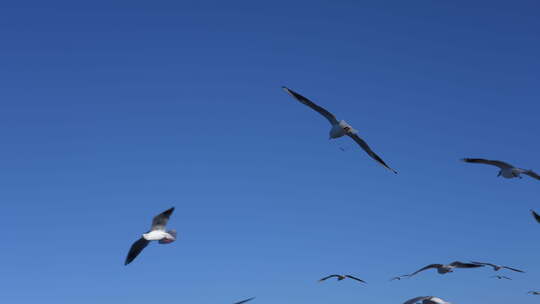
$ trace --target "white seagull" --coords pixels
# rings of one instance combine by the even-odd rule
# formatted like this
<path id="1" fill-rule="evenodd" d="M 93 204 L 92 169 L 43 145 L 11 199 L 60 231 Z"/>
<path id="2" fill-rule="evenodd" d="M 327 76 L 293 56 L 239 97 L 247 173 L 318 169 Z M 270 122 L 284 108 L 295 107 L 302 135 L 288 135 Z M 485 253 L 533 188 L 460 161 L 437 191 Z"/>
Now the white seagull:
<path id="1" fill-rule="evenodd" d="M 446 265 L 442 264 L 431 264 L 424 267 L 409 275 L 407 276 L 411 277 L 425 270 L 432 269 L 432 268 L 437 269 L 438 274 L 444 274 L 454 272 L 455 267 L 456 268 L 474 268 L 483 267 L 483 265 L 474 264 L 470 263 L 464 263 L 457 261 L 451 263 Z"/>
<path id="2" fill-rule="evenodd" d="M 432 296 L 423 296 L 419 297 L 413 298 L 403 303 L 404 304 L 414 304 L 418 303 L 425 304 L 452 304 L 449 302 L 447 302 L 440 298 Z"/>
<path id="3" fill-rule="evenodd" d="M 491 165 L 498 167 L 500 169 L 497 176 L 501 176 L 508 179 L 515 178 L 522 178 L 521 174 L 525 174 L 536 179 L 540 180 L 540 176 L 532 170 L 528 170 L 516 167 L 503 161 L 482 159 L 478 158 L 464 158 L 463 161 L 469 163 L 475 163 Z"/>
<path id="4" fill-rule="evenodd" d="M 504 276 L 498 275 L 494 275 L 496 276 L 492 276 L 491 278 L 504 279 L 508 280 L 512 280 L 511 278 Z"/>
<path id="5" fill-rule="evenodd" d="M 529 291 L 528 294 L 535 295 L 540 295 L 540 291 Z"/>
<path id="6" fill-rule="evenodd" d="M 338 121 L 334 115 L 325 109 L 319 106 L 305 97 L 290 89 L 286 87 L 282 87 L 286 92 L 303 104 L 308 106 L 322 115 L 329 121 L 332 126 L 329 135 L 331 140 L 346 135 L 350 137 L 372 158 L 380 164 L 386 168 L 397 174 L 397 171 L 388 166 L 376 153 L 372 151 L 368 144 L 360 137 L 358 135 L 358 131 L 353 128 L 346 121 L 342 120 Z"/>
<path id="7" fill-rule="evenodd" d="M 484 266 L 489 266 L 493 268 L 495 270 L 493 271 L 498 271 L 502 269 L 506 269 L 511 270 L 517 272 L 524 273 L 525 271 L 510 267 L 502 265 L 498 265 L 490 263 L 480 262 L 471 261 L 471 263 Z"/>
<path id="8" fill-rule="evenodd" d="M 176 239 L 176 231 L 172 230 L 166 231 L 166 226 L 169 219 L 175 208 L 173 207 L 161 213 L 153 218 L 151 229 L 147 233 L 143 234 L 140 239 L 133 243 L 127 256 L 125 261 L 125 265 L 127 265 L 133 261 L 151 241 L 157 241 L 161 244 L 168 244 L 174 242 Z"/>

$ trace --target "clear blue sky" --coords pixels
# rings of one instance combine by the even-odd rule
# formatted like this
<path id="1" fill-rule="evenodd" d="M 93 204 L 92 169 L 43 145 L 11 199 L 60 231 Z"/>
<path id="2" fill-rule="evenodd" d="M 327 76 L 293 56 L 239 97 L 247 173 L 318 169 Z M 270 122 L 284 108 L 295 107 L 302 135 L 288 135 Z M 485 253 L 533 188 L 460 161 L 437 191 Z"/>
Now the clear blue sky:
<path id="1" fill-rule="evenodd" d="M 540 60 L 540 22 L 538 1 L 368 1 L 94 1 L 84 4 L 71 1 L 20 1 L 0 4 L 0 170 L 0 225 L 2 229 L 0 301 L 15 304 L 226 303 L 257 295 L 256 303 L 399 303 L 418 295 L 436 295 L 455 303 L 534 303 L 539 299 L 525 294 L 529 289 L 540 289 L 539 227 L 528 213 L 529 208 L 540 208 L 538 180 L 506 180 L 496 177 L 496 168 L 460 163 L 461 157 L 483 157 L 505 160 L 518 166 L 540 170 L 538 131 Z M 352 124 L 389 165 L 401 172 L 397 176 L 377 165 L 348 138 L 328 142 L 328 122 L 281 91 L 282 84 L 300 92 Z M 465 270 L 441 277 L 430 271 L 406 281 L 388 282 L 392 276 L 411 272 L 428 263 L 483 260 L 524 268 L 528 274 L 511 274 L 513 281 L 490 280 L 491 269 Z M 149 226 L 152 216 L 172 206 L 177 206 L 169 227 L 178 229 L 180 240 L 168 246 L 150 245 L 132 265 L 122 266 L 129 247 Z M 321 276 L 337 272 L 352 273 L 368 281 L 367 287 L 349 281 L 316 283 Z"/>

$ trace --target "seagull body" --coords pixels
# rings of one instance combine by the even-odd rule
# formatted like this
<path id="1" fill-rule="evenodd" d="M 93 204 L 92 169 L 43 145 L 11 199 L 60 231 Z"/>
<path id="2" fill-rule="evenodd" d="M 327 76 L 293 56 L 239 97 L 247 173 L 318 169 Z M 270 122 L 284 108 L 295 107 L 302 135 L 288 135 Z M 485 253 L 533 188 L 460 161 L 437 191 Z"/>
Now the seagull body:
<path id="1" fill-rule="evenodd" d="M 168 244 L 174 242 L 176 239 L 176 231 L 172 230 L 166 231 L 166 226 L 170 216 L 174 212 L 174 207 L 173 207 L 165 211 L 154 217 L 152 223 L 151 230 L 146 233 L 142 234 L 140 239 L 133 243 L 127 256 L 125 261 L 125 265 L 127 265 L 133 261 L 151 241 L 157 241 L 161 244 Z"/>
<path id="2" fill-rule="evenodd" d="M 471 261 L 471 263 L 483 266 L 488 266 L 492 267 L 494 271 L 498 271 L 502 269 L 506 269 L 511 270 L 517 272 L 523 273 L 526 272 L 515 268 L 514 268 L 502 265 L 498 265 L 490 263 L 479 262 Z"/>
<path id="3" fill-rule="evenodd" d="M 456 261 L 449 264 L 431 264 L 424 267 L 409 275 L 407 276 L 411 277 L 425 270 L 432 269 L 432 268 L 437 269 L 438 274 L 444 274 L 454 272 L 455 267 L 456 268 L 472 268 L 483 267 L 483 265 L 474 264 L 470 263 L 464 263 L 457 261 Z"/>
<path id="4" fill-rule="evenodd" d="M 496 276 L 492 276 L 492 278 L 502 279 L 511 280 L 512 280 L 511 278 L 504 276 L 498 275 L 494 275 Z"/>
<path id="5" fill-rule="evenodd" d="M 358 131 L 356 130 L 344 120 L 340 120 L 338 121 L 334 115 L 325 109 L 319 106 L 307 98 L 294 91 L 287 88 L 288 87 L 283 87 L 284 90 L 298 101 L 314 110 L 325 117 L 330 123 L 332 127 L 331 128 L 329 134 L 329 138 L 332 139 L 338 138 L 346 135 L 350 137 L 372 158 L 384 167 L 397 174 L 397 172 L 386 164 L 376 153 L 372 151 L 368 144 L 358 135 Z"/>
<path id="6" fill-rule="evenodd" d="M 423 296 L 419 297 L 413 298 L 402 304 L 414 304 L 418 303 L 427 304 L 452 304 L 449 302 L 447 302 L 440 298 L 431 296 Z"/>
<path id="7" fill-rule="evenodd" d="M 535 295 L 540 295 L 540 291 L 529 291 L 528 294 Z"/>
<path id="8" fill-rule="evenodd" d="M 529 210 L 531 211 L 531 213 L 537 222 L 540 223 L 540 215 L 533 210 Z"/>
<path id="9" fill-rule="evenodd" d="M 336 277 L 338 281 L 344 280 L 344 279 L 348 278 L 353 279 L 362 283 L 367 283 L 365 281 L 351 275 L 345 275 L 333 274 L 320 279 L 319 282 L 321 282 L 333 277 Z"/>
<path id="10" fill-rule="evenodd" d="M 534 178 L 540 180 L 540 176 L 532 170 L 528 170 L 516 167 L 503 161 L 482 159 L 478 158 L 464 158 L 463 161 L 469 163 L 475 163 L 491 165 L 498 167 L 500 169 L 497 176 L 501 176 L 508 179 L 515 178 L 522 178 L 521 174 L 524 174 Z"/>

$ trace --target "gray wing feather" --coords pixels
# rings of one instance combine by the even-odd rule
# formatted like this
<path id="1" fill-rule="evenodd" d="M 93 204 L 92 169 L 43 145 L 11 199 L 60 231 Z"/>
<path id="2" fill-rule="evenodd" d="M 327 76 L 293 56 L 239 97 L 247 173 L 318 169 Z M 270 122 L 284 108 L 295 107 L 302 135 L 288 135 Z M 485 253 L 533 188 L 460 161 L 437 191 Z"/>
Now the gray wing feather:
<path id="1" fill-rule="evenodd" d="M 292 90 L 286 87 L 283 87 L 284 90 L 293 97 L 303 104 L 308 106 L 322 115 L 333 125 L 338 124 L 338 122 L 334 115 L 322 107 L 319 106 L 307 98 Z"/>
<path id="2" fill-rule="evenodd" d="M 408 300 L 402 304 L 414 304 L 420 301 L 427 300 L 425 299 L 429 299 L 432 297 L 426 296 L 423 296 L 419 297 L 413 298 L 409 300 Z"/>
<path id="3" fill-rule="evenodd" d="M 540 215 L 533 210 L 532 209 L 530 210 L 532 214 L 536 221 L 540 223 Z"/>
<path id="4" fill-rule="evenodd" d="M 169 219 L 175 208 L 173 207 L 161 213 L 153 218 L 151 230 L 153 231 L 156 230 L 165 230 L 165 228 Z"/>
<path id="5" fill-rule="evenodd" d="M 524 273 L 525 273 L 525 271 L 518 269 L 506 266 L 502 266 L 503 268 L 517 272 Z"/>
<path id="6" fill-rule="evenodd" d="M 476 158 L 464 158 L 463 161 L 469 163 L 475 163 L 486 164 L 496 166 L 500 168 L 501 169 L 508 169 L 513 168 L 513 166 L 507 163 L 501 161 L 495 160 L 491 160 Z"/>
<path id="7" fill-rule="evenodd" d="M 367 284 L 368 283 L 363 280 L 358 278 L 351 275 L 345 275 L 345 277 L 346 277 L 356 280 L 360 282 L 365 283 Z"/>
<path id="8" fill-rule="evenodd" d="M 524 169 L 523 174 L 525 174 L 533 178 L 540 180 L 540 175 L 539 175 L 533 171 L 531 170 L 525 170 Z"/>
<path id="9" fill-rule="evenodd" d="M 494 264 L 482 262 L 471 261 L 472 264 L 474 264 L 482 266 L 490 266 L 494 268 L 495 269 L 499 266 Z"/>
<path id="10" fill-rule="evenodd" d="M 354 133 L 347 133 L 347 135 L 353 139 L 357 144 L 359 144 L 362 149 L 364 149 L 367 154 L 380 164 L 386 168 L 397 174 L 397 171 L 388 166 L 377 154 L 373 151 L 365 141 L 356 134 Z"/>
<path id="11" fill-rule="evenodd" d="M 333 277 L 340 277 L 340 276 L 336 274 L 332 274 L 334 275 L 331 275 L 324 277 L 319 280 L 321 282 Z"/>
<path id="12" fill-rule="evenodd" d="M 250 301 L 256 298 L 254 297 L 251 298 L 237 302 L 233 303 L 236 304 L 242 304 Z"/>
<path id="13" fill-rule="evenodd" d="M 438 268 L 442 266 L 441 264 L 431 264 L 429 265 L 428 265 L 424 267 L 409 275 L 408 276 L 410 277 L 415 275 L 422 271 L 427 270 L 433 268 Z"/>
<path id="14" fill-rule="evenodd" d="M 130 249 L 125 261 L 125 265 L 127 265 L 131 263 L 142 251 L 149 243 L 150 242 L 142 237 L 140 239 L 133 243 Z"/>
<path id="15" fill-rule="evenodd" d="M 472 268 L 483 267 L 484 265 L 472 263 L 464 263 L 457 261 L 453 262 L 449 265 L 458 268 Z"/>

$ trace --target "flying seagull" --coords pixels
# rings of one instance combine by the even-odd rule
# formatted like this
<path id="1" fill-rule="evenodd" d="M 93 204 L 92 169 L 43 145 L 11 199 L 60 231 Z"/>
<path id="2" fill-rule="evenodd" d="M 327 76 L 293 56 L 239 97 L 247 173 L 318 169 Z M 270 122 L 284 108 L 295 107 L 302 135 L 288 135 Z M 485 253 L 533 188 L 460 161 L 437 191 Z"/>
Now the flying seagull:
<path id="1" fill-rule="evenodd" d="M 540 180 L 540 176 L 532 170 L 528 170 L 520 168 L 515 167 L 505 162 L 496 160 L 489 160 L 477 158 L 464 158 L 463 161 L 469 163 L 475 163 L 491 165 L 498 167 L 500 169 L 497 176 L 502 176 L 509 179 L 512 178 L 522 178 L 520 174 L 525 174 L 536 179 Z"/>
<path id="2" fill-rule="evenodd" d="M 161 244 L 168 244 L 174 242 L 176 239 L 176 231 L 172 230 L 166 231 L 166 226 L 169 219 L 175 208 L 173 207 L 161 213 L 153 218 L 151 229 L 147 233 L 143 234 L 140 239 L 133 243 L 127 256 L 125 261 L 125 265 L 127 265 L 133 261 L 151 241 L 157 241 Z"/>
<path id="3" fill-rule="evenodd" d="M 402 276 L 397 276 L 390 279 L 390 281 L 399 280 L 400 280 L 406 277 L 409 277 L 409 275 L 400 275 Z"/>
<path id="4" fill-rule="evenodd" d="M 335 274 L 324 277 L 318 281 L 321 282 L 333 277 L 336 277 L 338 281 L 345 280 L 343 279 L 348 278 L 353 279 L 362 283 L 367 283 L 367 282 L 351 275 L 342 275 Z"/>
<path id="5" fill-rule="evenodd" d="M 498 275 L 494 275 L 496 276 L 492 276 L 491 278 L 504 279 L 508 280 L 512 280 L 511 278 L 504 276 Z"/>
<path id="6" fill-rule="evenodd" d="M 535 295 L 540 295 L 540 291 L 529 291 L 528 294 Z"/>
<path id="7" fill-rule="evenodd" d="M 452 304 L 449 302 L 447 302 L 440 298 L 431 296 L 423 296 L 419 297 L 413 298 L 403 303 L 404 304 L 414 304 L 418 303 L 425 304 Z"/>
<path id="8" fill-rule="evenodd" d="M 533 210 L 532 209 L 530 210 L 533 216 L 536 220 L 536 221 L 540 223 L 540 215 Z"/>
<path id="9" fill-rule="evenodd" d="M 352 128 L 348 123 L 343 120 L 338 121 L 334 115 L 325 109 L 319 106 L 307 98 L 290 89 L 286 87 L 282 87 L 285 91 L 300 102 L 314 110 L 325 117 L 329 121 L 332 126 L 329 135 L 331 139 L 338 138 L 346 135 L 350 137 L 372 158 L 380 164 L 386 168 L 397 174 L 397 171 L 388 166 L 376 153 L 372 151 L 368 144 L 358 135 L 358 131 Z"/>
<path id="10" fill-rule="evenodd" d="M 251 298 L 244 300 L 234 303 L 235 304 L 241 304 L 246 303 L 254 299 L 255 299 L 255 297 L 251 297 Z"/>
<path id="11" fill-rule="evenodd" d="M 442 264 L 431 264 L 424 267 L 409 275 L 409 277 L 411 277 L 425 270 L 435 268 L 439 274 L 444 274 L 448 273 L 453 272 L 455 268 L 472 268 L 483 267 L 483 265 L 474 264 L 468 263 L 464 263 L 457 261 L 451 263 L 446 265 Z"/>
<path id="12" fill-rule="evenodd" d="M 483 266 L 490 266 L 492 267 L 494 271 L 498 271 L 502 269 L 506 269 L 511 270 L 517 272 L 523 273 L 526 272 L 515 268 L 510 267 L 501 265 L 497 265 L 490 263 L 479 262 L 471 261 L 471 263 Z"/>

